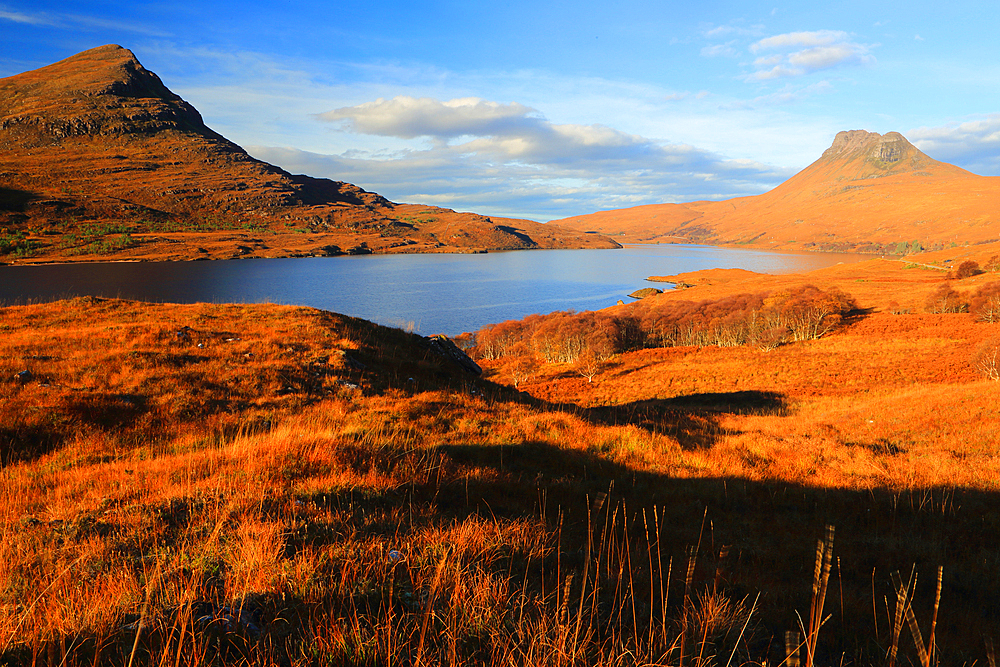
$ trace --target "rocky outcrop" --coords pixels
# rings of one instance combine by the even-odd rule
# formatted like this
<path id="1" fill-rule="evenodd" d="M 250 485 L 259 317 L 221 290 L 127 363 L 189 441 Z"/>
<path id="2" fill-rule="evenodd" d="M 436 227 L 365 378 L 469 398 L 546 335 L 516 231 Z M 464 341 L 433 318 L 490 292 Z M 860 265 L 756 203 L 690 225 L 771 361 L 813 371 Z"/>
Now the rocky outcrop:
<path id="1" fill-rule="evenodd" d="M 482 368 L 476 363 L 450 339 L 446 336 L 438 334 L 424 338 L 430 348 L 439 355 L 457 365 L 465 371 L 473 375 L 478 376 L 482 375 Z"/>
<path id="2" fill-rule="evenodd" d="M 865 173 L 862 177 L 867 178 L 876 177 L 884 172 L 898 173 L 901 161 L 910 161 L 909 167 L 916 169 L 923 162 L 930 160 L 899 132 L 889 132 L 884 135 L 863 130 L 840 131 L 836 136 L 830 148 L 824 152 L 821 159 L 828 161 L 854 162 L 862 161 L 869 169 L 873 167 L 880 171 Z"/>
<path id="3" fill-rule="evenodd" d="M 629 297 L 637 299 L 641 299 L 658 294 L 662 294 L 663 291 L 656 288 L 648 287 L 646 288 L 642 288 L 633 292 L 628 295 Z"/>

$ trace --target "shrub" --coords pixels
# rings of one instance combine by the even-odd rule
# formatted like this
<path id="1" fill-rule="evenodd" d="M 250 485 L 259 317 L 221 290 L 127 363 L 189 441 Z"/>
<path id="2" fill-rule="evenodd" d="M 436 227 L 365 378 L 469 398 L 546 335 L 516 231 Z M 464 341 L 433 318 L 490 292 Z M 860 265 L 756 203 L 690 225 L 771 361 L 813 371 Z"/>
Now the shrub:
<path id="1" fill-rule="evenodd" d="M 983 285 L 977 289 L 970 303 L 969 311 L 974 315 L 976 320 L 984 322 L 1000 322 L 1000 282 L 992 282 Z"/>
<path id="2" fill-rule="evenodd" d="M 753 345 L 765 350 L 772 349 L 790 340 L 801 341 L 819 338 L 838 327 L 848 313 L 857 306 L 853 297 L 836 288 L 825 290 L 805 284 L 775 293 L 739 294 L 701 302 L 668 300 L 654 305 L 635 304 L 631 311 L 614 313 L 603 311 L 576 313 L 569 311 L 532 316 L 519 321 L 509 321 L 485 327 L 475 335 L 476 344 L 472 351 L 477 358 L 491 360 L 523 354 L 529 349 L 540 359 L 550 363 L 577 363 L 582 356 L 599 363 L 616 354 L 647 347 L 704 346 L 710 345 L 723 347 Z"/>
<path id="3" fill-rule="evenodd" d="M 955 290 L 947 283 L 943 283 L 937 289 L 928 299 L 926 303 L 926 311 L 932 313 L 956 313 L 968 311 L 968 305 L 961 294 Z"/>
<path id="4" fill-rule="evenodd" d="M 972 362 L 975 369 L 989 379 L 995 381 L 1000 381 L 1000 338 L 995 338 L 984 342 L 979 346 L 973 356 Z"/>
<path id="5" fill-rule="evenodd" d="M 587 312 L 579 314 L 565 313 L 557 313 L 547 318 L 535 331 L 532 337 L 532 343 L 537 355 L 548 362 L 573 363 L 585 352 L 589 352 L 599 360 L 607 359 L 618 351 L 619 328 L 616 317 L 598 312 Z"/>
<path id="6" fill-rule="evenodd" d="M 857 307 L 853 297 L 834 287 L 824 292 L 811 285 L 803 285 L 778 294 L 768 300 L 768 305 L 779 310 L 779 324 L 788 327 L 792 340 L 798 341 L 817 339 L 838 326 L 845 314 Z"/>
<path id="7" fill-rule="evenodd" d="M 510 320 L 484 327 L 475 336 L 476 343 L 473 350 L 475 358 L 490 360 L 498 359 L 509 354 L 517 343 L 524 342 L 530 338 L 532 329 L 543 317 L 539 315 L 533 315 L 521 320 Z"/>
<path id="8" fill-rule="evenodd" d="M 977 262 L 972 260 L 968 260 L 961 263 L 953 273 L 949 273 L 948 278 L 962 279 L 981 274 L 983 271 Z"/>

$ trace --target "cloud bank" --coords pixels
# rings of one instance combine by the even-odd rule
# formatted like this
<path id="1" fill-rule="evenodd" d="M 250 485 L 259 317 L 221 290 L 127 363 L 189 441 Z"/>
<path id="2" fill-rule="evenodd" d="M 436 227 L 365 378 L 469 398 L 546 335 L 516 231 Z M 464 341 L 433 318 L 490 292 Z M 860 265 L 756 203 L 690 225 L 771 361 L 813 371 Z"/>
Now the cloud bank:
<path id="1" fill-rule="evenodd" d="M 416 141 L 420 144 L 403 150 L 347 151 L 339 155 L 327 155 L 290 148 L 252 147 L 252 154 L 293 171 L 354 182 L 397 201 L 434 204 L 495 215 L 543 220 L 649 203 L 717 199 L 760 193 L 789 177 L 792 173 L 748 160 L 734 160 L 688 145 L 662 142 L 601 125 L 557 124 L 546 120 L 539 111 L 518 103 L 498 103 L 475 98 L 441 100 L 398 96 L 322 113 L 316 117 L 343 131 Z"/>
<path id="2" fill-rule="evenodd" d="M 932 158 L 955 164 L 980 175 L 991 175 L 1000 174 L 1000 112 L 979 119 L 940 127 L 915 129 L 905 134 L 913 144 Z"/>
<path id="3" fill-rule="evenodd" d="M 788 77 L 802 76 L 814 72 L 845 65 L 873 65 L 876 59 L 869 52 L 871 47 L 851 41 L 847 32 L 832 30 L 821 30 L 787 33 L 768 37 L 752 43 L 749 48 L 752 54 L 765 54 L 757 57 L 753 63 L 755 71 L 750 75 L 749 80 L 760 81 Z"/>

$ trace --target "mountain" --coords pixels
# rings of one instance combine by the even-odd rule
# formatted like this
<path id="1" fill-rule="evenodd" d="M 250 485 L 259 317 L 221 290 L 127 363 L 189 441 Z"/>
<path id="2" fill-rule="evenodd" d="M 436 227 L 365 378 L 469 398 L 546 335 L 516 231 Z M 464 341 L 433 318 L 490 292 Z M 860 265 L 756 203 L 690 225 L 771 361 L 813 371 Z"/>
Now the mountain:
<path id="1" fill-rule="evenodd" d="M 880 253 L 896 252 L 905 243 L 906 250 L 939 248 L 954 244 L 996 242 L 1000 236 L 1000 178 L 979 176 L 926 156 L 897 131 L 881 134 L 859 130 L 840 132 L 818 160 L 768 193 L 723 201 L 649 205 L 568 218 L 550 223 L 582 231 L 595 231 L 631 242 L 675 241 L 791 249 L 836 250 Z"/>
<path id="2" fill-rule="evenodd" d="M 606 238 L 524 220 L 502 219 L 422 205 L 396 204 L 352 184 L 293 174 L 251 157 L 243 149 L 206 126 L 197 110 L 171 91 L 128 50 L 115 44 L 95 48 L 42 68 L 0 80 L 0 253 L 28 259 L 90 259 L 108 256 L 168 259 L 368 252 L 471 251 L 552 247 L 616 247 Z"/>

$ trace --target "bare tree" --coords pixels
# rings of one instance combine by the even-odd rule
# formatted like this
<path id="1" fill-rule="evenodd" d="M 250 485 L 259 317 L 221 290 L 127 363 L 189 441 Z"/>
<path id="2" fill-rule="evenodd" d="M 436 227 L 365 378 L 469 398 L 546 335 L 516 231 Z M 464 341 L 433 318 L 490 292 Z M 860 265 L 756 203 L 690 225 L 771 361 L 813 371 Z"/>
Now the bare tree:
<path id="1" fill-rule="evenodd" d="M 988 379 L 995 381 L 1000 381 L 1000 339 L 995 338 L 986 341 L 978 347 L 973 357 L 973 366 Z"/>
<path id="2" fill-rule="evenodd" d="M 596 375 L 600 372 L 603 366 L 601 358 L 591 349 L 587 349 L 578 356 L 575 364 L 575 368 L 578 374 L 587 379 L 588 383 L 591 383 Z"/>

